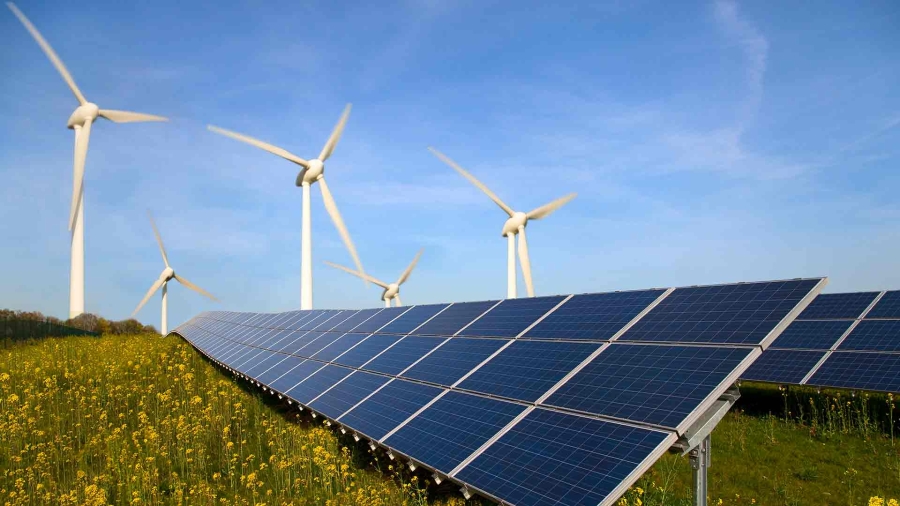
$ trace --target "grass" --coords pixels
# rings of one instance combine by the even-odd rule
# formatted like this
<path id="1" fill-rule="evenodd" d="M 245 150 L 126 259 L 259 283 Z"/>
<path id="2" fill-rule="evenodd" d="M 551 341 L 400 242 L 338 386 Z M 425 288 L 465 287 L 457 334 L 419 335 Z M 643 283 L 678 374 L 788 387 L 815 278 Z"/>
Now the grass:
<path id="1" fill-rule="evenodd" d="M 274 400 L 244 388 L 210 364 L 182 340 L 148 335 L 57 339 L 19 344 L 0 350 L 0 503 L 14 505 L 65 504 L 351 505 L 466 505 L 452 485 L 429 486 L 426 472 L 405 473 L 398 464 Z M 900 441 L 893 440 L 897 411 L 892 397 L 771 387 L 745 384 L 739 410 L 729 413 L 712 435 L 711 504 L 842 505 L 900 506 L 888 499 L 900 497 Z M 631 489 L 620 505 L 690 505 L 691 472 L 687 457 L 668 453 Z"/>

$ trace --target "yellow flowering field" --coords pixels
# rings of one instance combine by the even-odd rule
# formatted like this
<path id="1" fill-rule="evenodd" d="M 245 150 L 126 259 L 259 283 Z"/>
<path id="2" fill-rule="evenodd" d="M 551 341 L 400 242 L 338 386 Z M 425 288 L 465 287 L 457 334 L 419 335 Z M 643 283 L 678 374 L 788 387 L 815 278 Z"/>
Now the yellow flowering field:
<path id="1" fill-rule="evenodd" d="M 424 483 L 385 467 L 383 473 L 373 468 L 374 456 L 343 445 L 333 430 L 303 422 L 295 412 L 282 412 L 246 391 L 207 362 L 183 340 L 148 335 L 80 337 L 48 340 L 0 348 L 0 504 L 19 505 L 48 504 L 73 505 L 131 504 L 286 505 L 425 505 Z M 461 498 L 451 496 L 435 501 L 441 504 L 464 504 Z"/>

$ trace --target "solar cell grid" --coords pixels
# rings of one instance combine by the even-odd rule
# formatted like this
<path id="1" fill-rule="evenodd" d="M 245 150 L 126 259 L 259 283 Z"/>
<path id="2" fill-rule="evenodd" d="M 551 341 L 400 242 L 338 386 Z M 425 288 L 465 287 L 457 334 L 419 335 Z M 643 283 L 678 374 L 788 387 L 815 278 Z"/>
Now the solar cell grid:
<path id="1" fill-rule="evenodd" d="M 297 366 L 305 360 L 303 359 L 287 355 L 282 355 L 282 360 L 274 365 L 269 369 L 261 373 L 258 378 L 259 381 L 266 384 L 272 384 L 273 381 Z"/>
<path id="2" fill-rule="evenodd" d="M 526 406 L 462 393 L 450 391 L 410 421 L 403 427 L 383 441 L 387 445 L 412 458 L 444 473 L 448 473 L 524 410 Z"/>
<path id="3" fill-rule="evenodd" d="M 409 309 L 406 307 L 397 307 L 393 308 L 385 308 L 355 328 L 354 331 L 364 333 L 371 333 L 376 331 L 386 325 Z"/>
<path id="4" fill-rule="evenodd" d="M 683 288 L 676 289 L 645 315 L 622 336 L 620 340 L 669 342 L 760 345 L 770 333 L 820 281 L 819 279 L 799 280 Z"/>
<path id="5" fill-rule="evenodd" d="M 900 290 L 886 292 L 879 301 L 866 316 L 868 318 L 900 318 Z"/>
<path id="6" fill-rule="evenodd" d="M 393 375 L 397 375 L 405 369 L 441 343 L 447 339 L 440 337 L 406 336 L 369 363 L 365 364 L 362 368 L 372 371 Z"/>
<path id="7" fill-rule="evenodd" d="M 653 290 L 575 295 L 525 334 L 526 337 L 550 339 L 571 339 L 606 340 L 610 338 L 662 294 L 665 290 Z"/>
<path id="8" fill-rule="evenodd" d="M 415 335 L 433 335 L 450 336 L 458 331 L 467 325 L 480 315 L 497 303 L 497 301 L 483 301 L 475 302 L 455 303 L 434 317 L 415 331 Z"/>
<path id="9" fill-rule="evenodd" d="M 262 373 L 268 370 L 273 366 L 280 362 L 284 359 L 285 355 L 269 352 L 265 352 L 265 355 L 252 367 L 245 369 L 247 375 L 254 378 L 258 378 Z"/>
<path id="10" fill-rule="evenodd" d="M 565 299 L 564 295 L 563 296 L 539 297 L 517 299 L 508 299 L 503 301 L 489 312 L 459 333 L 458 336 L 507 337 L 515 337 L 535 321 Z"/>
<path id="11" fill-rule="evenodd" d="M 788 384 L 799 384 L 825 354 L 825 351 L 806 351 L 790 350 L 768 349 L 743 373 L 742 378 L 746 380 Z"/>
<path id="12" fill-rule="evenodd" d="M 337 325 L 331 330 L 336 331 L 340 331 L 347 332 L 353 330 L 357 326 L 370 318 L 382 310 L 380 309 L 369 309 L 359 311 Z"/>
<path id="13" fill-rule="evenodd" d="M 509 346 L 461 383 L 458 388 L 531 402 L 535 401 L 599 347 L 600 343 L 582 343 L 539 341 L 515 341 Z"/>
<path id="14" fill-rule="evenodd" d="M 356 371 L 329 390 L 310 403 L 310 408 L 320 412 L 329 417 L 336 419 L 378 388 L 385 384 L 389 379 L 388 377 L 367 373 L 360 371 Z"/>
<path id="15" fill-rule="evenodd" d="M 323 333 L 311 331 L 302 331 L 295 337 L 290 337 L 284 340 L 278 351 L 303 356 L 309 356 L 309 354 L 303 352 L 304 349 L 317 340 L 323 335 Z"/>
<path id="16" fill-rule="evenodd" d="M 379 333 L 402 334 L 407 334 L 435 315 L 448 306 L 448 304 L 437 304 L 433 305 L 415 306 L 411 308 L 396 319 L 378 331 Z"/>
<path id="17" fill-rule="evenodd" d="M 546 400 L 546 405 L 676 428 L 696 408 L 715 391 L 735 368 L 754 351 L 753 349 L 679 346 L 633 345 L 613 343 Z"/>
<path id="18" fill-rule="evenodd" d="M 900 352 L 900 320 L 862 320 L 836 349 L 841 350 L 872 351 L 891 352 Z"/>
<path id="19" fill-rule="evenodd" d="M 308 404 L 310 400 L 316 397 L 351 373 L 351 369 L 319 363 L 317 364 L 321 369 L 284 393 L 302 404 Z"/>
<path id="20" fill-rule="evenodd" d="M 500 339 L 456 338 L 452 338 L 402 375 L 405 377 L 438 384 L 449 387 L 509 341 Z"/>
<path id="21" fill-rule="evenodd" d="M 554 505 L 595 506 L 608 497 L 629 475 L 655 455 L 671 446 L 674 438 L 666 433 L 550 411 L 538 408 L 531 412 L 458 473 L 455 477 L 511 504 L 522 506 Z"/>
<path id="22" fill-rule="evenodd" d="M 833 352 L 806 384 L 816 386 L 823 386 L 864 390 L 892 392 L 900 392 L 900 354 L 883 354 L 847 351 L 849 352 Z"/>
<path id="23" fill-rule="evenodd" d="M 334 360 L 337 363 L 353 367 L 360 367 L 366 362 L 370 360 L 400 339 L 402 337 L 395 335 L 387 335 L 375 334 L 370 336 L 356 346 Z"/>
<path id="24" fill-rule="evenodd" d="M 342 336 L 312 356 L 318 360 L 331 361 L 367 337 L 367 334 L 353 333 L 347 333 Z"/>
<path id="25" fill-rule="evenodd" d="M 403 380 L 393 380 L 376 393 L 354 408 L 340 417 L 338 421 L 375 440 L 379 440 L 414 413 L 442 392 L 439 388 Z"/>
<path id="26" fill-rule="evenodd" d="M 798 319 L 853 319 L 859 317 L 863 311 L 867 308 L 880 292 L 855 292 L 853 293 L 819 294 L 798 317 Z"/>
<path id="27" fill-rule="evenodd" d="M 795 320 L 771 344 L 771 348 L 790 349 L 820 349 L 825 350 L 830 349 L 851 325 L 854 320 L 831 320 L 803 321 Z"/>
<path id="28" fill-rule="evenodd" d="M 324 365 L 319 362 L 307 360 L 303 360 L 302 362 L 281 376 L 272 381 L 270 385 L 274 390 L 285 393 Z"/>

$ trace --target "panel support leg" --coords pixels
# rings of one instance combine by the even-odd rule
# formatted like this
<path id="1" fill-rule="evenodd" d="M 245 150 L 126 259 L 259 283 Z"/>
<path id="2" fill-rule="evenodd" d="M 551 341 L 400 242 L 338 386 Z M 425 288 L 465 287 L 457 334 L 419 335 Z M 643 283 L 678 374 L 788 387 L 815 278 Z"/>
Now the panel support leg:
<path id="1" fill-rule="evenodd" d="M 707 506 L 708 484 L 708 469 L 710 465 L 710 450 L 711 444 L 710 437 L 708 434 L 697 446 L 689 452 L 692 471 L 693 485 L 693 506 Z"/>

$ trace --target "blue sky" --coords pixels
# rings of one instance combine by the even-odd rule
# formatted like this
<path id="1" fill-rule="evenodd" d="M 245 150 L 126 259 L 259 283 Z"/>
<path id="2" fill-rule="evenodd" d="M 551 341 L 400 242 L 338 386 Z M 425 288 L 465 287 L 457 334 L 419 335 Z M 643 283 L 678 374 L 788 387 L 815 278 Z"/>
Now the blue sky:
<path id="1" fill-rule="evenodd" d="M 405 304 L 498 298 L 505 296 L 506 240 L 499 235 L 505 216 L 491 201 L 425 150 L 432 144 L 473 172 L 513 207 L 526 211 L 575 190 L 578 198 L 547 219 L 529 224 L 529 243 L 538 295 L 827 275 L 830 291 L 900 289 L 900 87 L 900 5 L 896 2 L 820 2 L 804 5 L 779 2 L 520 2 L 413 0 L 397 2 L 226 2 L 214 7 L 188 2 L 22 2 L 18 4 L 55 48 L 87 97 L 102 107 L 168 115 L 170 124 L 116 125 L 102 120 L 94 127 L 86 171 L 86 310 L 116 319 L 127 317 L 163 267 L 145 213 L 153 210 L 176 271 L 223 299 L 216 305 L 179 286 L 170 287 L 170 322 L 177 323 L 208 309 L 275 311 L 299 307 L 301 191 L 293 185 L 297 167 L 267 153 L 206 131 L 207 122 L 247 133 L 309 158 L 317 155 L 346 102 L 355 104 L 345 134 L 326 168 L 327 178 L 369 274 L 394 280 L 421 246 L 426 252 L 402 294 Z M 11 13 L 4 8 L 0 14 L 0 260 L 4 266 L 0 305 L 66 316 L 70 236 L 66 230 L 70 196 L 73 135 L 64 125 L 77 103 L 43 53 Z M 325 260 L 352 265 L 314 188 L 313 221 L 315 307 L 356 308 L 378 306 L 380 291 L 321 263 Z M 144 307 L 138 319 L 159 325 L 159 297 Z"/>

